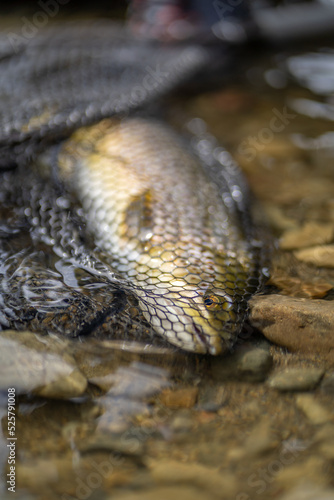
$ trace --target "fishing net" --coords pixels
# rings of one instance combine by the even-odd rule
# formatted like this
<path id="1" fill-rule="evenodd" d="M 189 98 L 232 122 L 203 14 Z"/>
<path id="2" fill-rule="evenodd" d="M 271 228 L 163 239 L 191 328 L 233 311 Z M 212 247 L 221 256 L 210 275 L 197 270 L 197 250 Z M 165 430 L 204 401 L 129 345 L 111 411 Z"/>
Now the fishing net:
<path id="1" fill-rule="evenodd" d="M 203 207 L 179 207 L 174 210 L 194 210 L 194 217 L 208 217 L 210 207 L 222 212 L 225 235 L 220 236 L 220 249 L 210 249 L 210 232 L 219 230 L 199 220 L 197 238 L 193 233 L 194 228 L 190 222 L 189 230 L 192 236 L 175 234 L 169 209 L 159 214 L 159 207 L 155 207 L 155 216 L 163 225 L 159 244 L 152 244 L 149 250 L 138 241 L 138 234 L 127 234 L 129 248 L 122 255 L 114 245 L 102 245 L 100 226 L 106 226 L 106 234 L 112 233 L 112 227 L 121 204 L 112 208 L 87 176 L 88 189 L 92 191 L 90 206 L 83 209 L 78 201 L 59 180 L 52 177 L 52 169 L 43 177 L 39 171 L 31 167 L 3 173 L 3 206 L 11 207 L 12 213 L 2 228 L 1 276 L 1 323 L 3 328 L 30 329 L 64 334 L 75 337 L 89 334 L 104 338 L 134 340 L 161 345 L 166 340 L 183 349 L 215 353 L 231 349 L 241 330 L 247 315 L 247 299 L 261 286 L 263 261 L 262 245 L 251 221 L 248 209 L 248 191 L 238 168 L 231 158 L 195 120 L 188 126 L 192 131 L 187 141 L 177 143 L 189 151 L 181 158 L 185 161 L 190 153 L 200 163 L 207 178 L 214 181 L 215 189 L 211 193 L 211 207 L 203 200 Z M 138 201 L 124 213 L 130 216 L 128 233 L 135 227 L 140 232 L 147 222 L 143 208 Z M 162 140 L 171 133 L 167 127 L 156 122 L 149 122 L 149 127 L 160 130 Z M 199 187 L 203 196 L 208 197 L 207 184 Z M 131 226 L 131 219 L 140 217 L 139 225 Z M 215 207 L 215 191 L 222 202 Z M 135 121 L 138 127 L 144 127 L 146 122 Z M 92 218 L 95 223 L 95 235 L 91 229 Z M 99 210 L 104 214 L 101 221 L 97 214 Z M 150 154 L 144 141 L 144 153 Z"/>
<path id="2" fill-rule="evenodd" d="M 77 127 L 95 122 L 107 116 L 127 114 L 140 107 L 147 107 L 151 102 L 167 93 L 190 78 L 211 59 L 210 53 L 199 45 L 159 45 L 146 41 L 137 42 L 124 27 L 110 21 L 96 21 L 89 23 L 66 23 L 41 30 L 32 38 L 28 39 L 14 32 L 9 32 L 0 36 L 0 167 L 7 168 L 14 164 L 23 163 L 32 158 L 37 150 L 42 150 L 46 143 L 67 135 Z"/>
<path id="3" fill-rule="evenodd" d="M 248 190 L 240 171 L 226 151 L 220 148 L 197 119 L 188 124 L 187 139 L 182 141 L 164 125 L 152 122 L 135 147 L 137 132 L 145 128 L 145 120 L 127 138 L 120 152 L 99 156 L 96 181 L 86 172 L 79 190 L 73 192 L 72 185 L 58 175 L 61 162 L 87 162 L 100 136 L 89 142 L 84 137 L 77 150 L 61 155 L 62 141 L 76 129 L 116 116 L 128 124 L 128 116 L 139 115 L 155 101 L 188 79 L 208 62 L 211 56 L 206 49 L 196 46 L 163 46 L 135 40 L 120 26 L 105 21 L 86 25 L 70 24 L 52 28 L 29 40 L 10 38 L 8 34 L 0 38 L 0 163 L 4 170 L 1 174 L 0 267 L 0 323 L 1 327 L 59 333 L 74 337 L 90 335 L 155 342 L 157 337 L 187 350 L 217 354 L 231 347 L 240 333 L 247 314 L 247 299 L 261 286 L 263 262 L 262 246 L 249 214 Z M 160 166 L 161 185 L 166 188 L 168 206 L 154 204 L 160 179 L 125 206 L 117 194 L 132 189 L 130 176 L 122 188 L 104 196 L 103 162 L 136 163 L 136 153 L 147 162 Z M 128 242 L 126 252 L 122 254 L 116 244 L 104 244 L 101 231 L 117 234 L 119 214 L 123 217 L 124 237 Z M 119 181 L 115 170 L 105 178 L 113 184 Z M 148 224 L 152 219 L 160 221 L 153 235 Z M 200 182 L 192 187 L 191 164 Z M 148 250 L 145 245 L 155 238 L 162 239 Z M 90 198 L 94 182 L 100 186 Z M 97 125 L 99 135 L 104 126 Z M 36 168 L 46 160 L 47 166 Z M 16 170 L 8 170 L 13 165 L 19 166 Z"/>

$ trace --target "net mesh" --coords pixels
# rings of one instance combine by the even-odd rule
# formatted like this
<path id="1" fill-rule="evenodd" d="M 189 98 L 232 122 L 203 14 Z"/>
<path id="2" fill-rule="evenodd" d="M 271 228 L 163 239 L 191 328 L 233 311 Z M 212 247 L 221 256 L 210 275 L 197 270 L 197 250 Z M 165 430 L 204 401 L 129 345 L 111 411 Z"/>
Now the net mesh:
<path id="1" fill-rule="evenodd" d="M 139 44 L 124 27 L 110 21 L 97 21 L 89 23 L 66 23 L 41 30 L 32 39 L 26 39 L 14 33 L 0 34 L 0 166 L 6 168 L 12 164 L 23 163 L 32 158 L 37 150 L 43 150 L 45 143 L 66 135 L 79 126 L 93 123 L 107 116 L 126 114 L 140 107 L 146 106 L 155 99 L 164 95 L 192 76 L 211 59 L 208 50 L 196 45 L 160 46 L 142 40 Z"/>
<path id="2" fill-rule="evenodd" d="M 261 286 L 264 251 L 249 215 L 248 190 L 239 169 L 197 119 L 189 123 L 186 140 L 181 140 L 164 125 L 138 118 L 126 118 L 176 87 L 208 63 L 211 56 L 206 49 L 196 46 L 157 46 L 148 42 L 137 43 L 122 27 L 110 22 L 68 24 L 40 31 L 36 37 L 26 40 L 7 35 L 0 37 L 0 166 L 4 168 L 1 174 L 0 247 L 0 323 L 3 328 L 29 329 L 66 334 L 75 337 L 86 334 L 146 340 L 151 343 L 167 341 L 178 347 L 192 351 L 218 354 L 231 347 L 240 333 L 247 314 L 247 299 Z M 123 116 L 122 126 L 110 121 L 111 116 Z M 84 125 L 65 142 L 59 142 Z M 19 166 L 15 171 L 7 170 L 13 165 Z"/>
<path id="3" fill-rule="evenodd" d="M 262 247 L 249 217 L 247 188 L 238 168 L 230 157 L 205 130 L 194 131 L 200 122 L 190 122 L 188 141 L 180 142 L 166 126 L 154 121 L 128 119 L 121 125 L 132 138 L 132 149 L 126 140 L 124 150 L 119 137 L 117 143 L 126 159 L 129 149 L 138 160 L 153 161 L 146 134 L 158 129 L 158 137 L 153 137 L 162 174 L 166 165 L 171 165 L 171 175 L 180 177 L 168 186 L 168 174 L 163 183 L 163 198 L 153 203 L 160 193 L 152 192 L 149 199 L 144 185 L 144 196 L 135 197 L 122 208 L 122 197 L 132 188 L 129 179 L 121 191 L 122 176 L 109 157 L 111 181 L 110 187 L 101 163 L 96 171 L 96 181 L 89 176 L 91 147 L 95 149 L 97 142 L 84 141 L 84 156 L 68 150 L 74 136 L 57 149 L 56 162 L 61 171 L 66 161 L 78 163 L 77 182 L 66 174 L 61 183 L 53 178 L 51 170 L 21 168 L 19 172 L 3 172 L 4 206 L 16 206 L 7 231 L 3 227 L 2 277 L 1 294 L 3 327 L 29 328 L 75 336 L 90 334 L 109 338 L 136 339 L 158 344 L 167 341 L 186 350 L 216 354 L 232 348 L 241 330 L 247 314 L 247 299 L 261 286 L 263 259 Z M 201 173 L 195 186 L 187 186 L 186 161 L 194 161 Z M 126 222 L 125 233 L 126 243 L 123 250 L 117 241 L 120 216 Z M 180 159 L 174 171 L 172 157 L 163 158 L 167 147 Z M 183 198 L 173 199 L 177 185 Z M 147 223 L 153 224 L 154 238 L 146 232 L 152 229 Z M 151 179 L 152 187 L 157 188 L 157 179 Z M 98 124 L 98 134 L 105 128 Z M 56 159 L 54 150 L 48 157 Z M 136 148 L 136 144 L 142 148 L 141 153 Z M 105 129 L 101 141 L 107 136 Z M 30 248 L 26 250 L 28 237 Z M 73 196 L 73 188 L 78 198 Z"/>

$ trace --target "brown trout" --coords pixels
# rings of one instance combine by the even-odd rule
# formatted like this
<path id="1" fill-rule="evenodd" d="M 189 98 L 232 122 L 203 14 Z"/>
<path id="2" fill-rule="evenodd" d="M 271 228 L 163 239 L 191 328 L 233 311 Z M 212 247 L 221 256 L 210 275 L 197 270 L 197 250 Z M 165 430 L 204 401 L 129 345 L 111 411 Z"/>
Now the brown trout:
<path id="1" fill-rule="evenodd" d="M 79 129 L 62 145 L 58 157 L 59 168 L 62 177 L 76 194 L 81 202 L 86 215 L 88 228 L 94 236 L 97 247 L 110 255 L 113 269 L 126 280 L 131 291 L 137 295 L 144 316 L 157 332 L 171 343 L 188 351 L 217 355 L 231 347 L 242 327 L 247 311 L 247 300 L 257 289 L 260 281 L 255 247 L 249 237 L 250 228 L 244 227 L 234 199 L 244 196 L 241 188 L 235 185 L 223 192 L 206 170 L 199 158 L 188 149 L 176 133 L 160 122 L 136 117 L 122 120 L 106 119 L 96 125 Z"/>

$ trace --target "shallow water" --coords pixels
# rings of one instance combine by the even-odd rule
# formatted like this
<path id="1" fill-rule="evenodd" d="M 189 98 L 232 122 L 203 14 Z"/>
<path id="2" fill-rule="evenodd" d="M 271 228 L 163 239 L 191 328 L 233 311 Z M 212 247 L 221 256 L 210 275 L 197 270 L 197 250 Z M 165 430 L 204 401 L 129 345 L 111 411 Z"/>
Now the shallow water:
<path id="1" fill-rule="evenodd" d="M 313 498 L 318 498 L 329 488 L 328 498 L 334 497 L 334 418 L 333 385 L 321 383 L 333 376 L 333 359 L 316 354 L 291 353 L 271 343 L 249 325 L 233 353 L 214 358 L 183 353 L 172 347 L 148 341 L 145 345 L 103 334 L 60 340 L 54 336 L 38 337 L 13 333 L 17 356 L 2 360 L 1 378 L 5 383 L 25 376 L 28 385 L 16 399 L 16 498 L 40 500 L 77 499 L 237 499 L 300 498 L 284 496 L 296 488 L 305 493 L 315 491 Z M 316 226 L 334 223 L 333 85 L 328 76 L 334 60 L 334 54 L 327 48 L 323 53 L 268 56 L 247 71 L 245 78 L 221 89 L 190 98 L 184 96 L 172 103 L 171 119 L 179 122 L 193 116 L 203 119 L 210 130 L 241 165 L 255 194 L 257 217 L 264 218 L 277 238 L 311 220 Z M 67 260 L 59 260 L 55 271 L 45 270 L 52 263 L 43 248 L 36 248 L 34 253 L 22 251 L 22 238 L 29 238 L 16 215 L 11 214 L 19 232 L 8 237 L 8 212 L 3 210 L 2 245 L 14 255 L 1 264 L 12 279 L 19 275 L 20 263 L 29 259 L 50 274 L 49 302 L 40 299 L 40 286 L 31 281 L 22 292 L 43 317 L 46 332 L 49 311 L 58 306 L 62 313 L 51 320 L 62 325 L 71 320 L 64 312 L 64 295 L 57 292 L 57 279 L 62 276 L 67 286 L 69 306 L 75 304 L 77 284 L 84 287 L 88 306 L 82 310 L 83 318 L 89 308 L 96 314 L 107 314 L 108 300 L 102 283 L 96 297 L 96 286 L 87 274 L 76 275 Z M 290 250 L 275 256 L 272 282 L 265 290 L 295 297 L 316 297 L 315 287 L 320 278 L 329 285 L 321 298 L 329 302 L 334 281 L 334 269 L 298 262 Z M 268 385 L 269 375 L 286 368 L 319 369 L 319 379 L 303 394 L 301 390 L 280 392 Z M 70 388 L 48 387 L 47 397 L 41 395 L 41 385 L 52 385 L 54 372 L 68 374 L 61 362 L 66 351 L 65 362 L 78 367 L 89 385 L 76 381 Z M 8 471 L 7 391 L 1 401 L 2 442 L 0 456 L 3 480 Z M 34 329 L 33 321 L 18 312 L 17 328 Z M 32 367 L 25 349 L 38 354 Z M 1 497 L 12 498 L 4 480 Z M 39 396 L 27 395 L 32 388 Z M 323 417 L 313 415 L 317 407 Z M 32 373 L 41 377 L 31 381 Z"/>

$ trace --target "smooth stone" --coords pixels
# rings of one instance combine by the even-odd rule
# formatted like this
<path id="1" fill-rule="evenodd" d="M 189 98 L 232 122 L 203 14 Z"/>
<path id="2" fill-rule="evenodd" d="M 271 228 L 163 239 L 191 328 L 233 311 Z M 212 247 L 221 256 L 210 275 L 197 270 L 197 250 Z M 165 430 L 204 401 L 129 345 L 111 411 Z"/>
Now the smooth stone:
<path id="1" fill-rule="evenodd" d="M 334 309 L 332 301 L 306 299 L 302 298 L 295 298 L 273 294 L 253 297 L 250 302 L 251 311 L 249 319 L 252 325 L 260 330 L 267 339 L 292 351 L 313 354 L 321 354 L 324 359 L 334 363 L 334 338 L 333 334 L 334 326 Z"/>
<path id="2" fill-rule="evenodd" d="M 0 333 L 0 388 L 7 391 L 8 387 L 15 387 L 17 394 L 24 393 L 31 393 L 43 397 L 65 399 L 77 397 L 83 394 L 87 386 L 87 380 L 77 367 L 74 358 L 67 354 L 68 342 L 57 337 L 40 335 L 28 332 L 5 331 Z"/>
<path id="3" fill-rule="evenodd" d="M 20 479 L 20 483 L 26 487 L 29 486 L 38 486 L 42 485 L 46 483 L 56 483 L 59 479 L 58 475 L 58 471 L 56 467 L 52 463 L 39 461 L 37 465 L 25 465 L 17 464 L 17 474 Z"/>
<path id="4" fill-rule="evenodd" d="M 113 433 L 124 432 L 131 424 L 131 419 L 134 417 L 150 415 L 150 409 L 148 405 L 140 401 L 133 400 L 126 398 L 104 396 L 95 401 L 102 405 L 103 414 L 97 418 L 97 429 L 99 432 L 106 433 L 110 432 Z"/>
<path id="5" fill-rule="evenodd" d="M 307 480 L 312 481 L 314 484 L 322 486 L 327 483 L 329 479 L 328 474 L 328 469 L 325 467 L 326 463 L 325 459 L 319 456 L 310 456 L 305 460 L 301 461 L 297 459 L 296 463 L 283 467 L 277 474 L 275 481 L 280 487 L 291 489 L 307 478 Z"/>
<path id="6" fill-rule="evenodd" d="M 264 417 L 252 428 L 250 433 L 240 446 L 229 448 L 225 453 L 228 459 L 233 462 L 236 463 L 246 459 L 262 457 L 269 453 L 279 446 L 279 442 L 272 432 L 271 423 L 268 418 Z"/>
<path id="7" fill-rule="evenodd" d="M 279 500 L 334 500 L 334 489 L 330 488 L 325 488 L 321 486 L 316 485 L 308 481 L 303 481 L 302 483 L 278 499 Z"/>
<path id="8" fill-rule="evenodd" d="M 250 435 L 246 439 L 244 443 L 244 448 L 246 456 L 262 456 L 276 448 L 279 444 L 272 431 L 271 424 L 270 420 L 264 417 L 251 431 Z"/>
<path id="9" fill-rule="evenodd" d="M 170 425 L 171 429 L 175 432 L 181 433 L 185 432 L 189 432 L 194 426 L 194 422 L 192 418 L 186 416 L 178 415 L 172 421 Z"/>
<path id="10" fill-rule="evenodd" d="M 273 361 L 270 353 L 265 344 L 258 346 L 246 343 L 237 348 L 235 352 L 223 359 L 219 357 L 212 360 L 212 374 L 215 379 L 225 381 L 223 380 L 239 379 L 250 382 L 259 382 L 264 380 L 272 366 Z"/>
<path id="11" fill-rule="evenodd" d="M 59 482 L 59 478 L 68 474 L 69 476 L 73 473 L 72 468 L 73 464 L 71 459 L 68 455 L 61 458 L 50 458 L 45 457 L 36 459 L 31 459 L 26 463 L 17 462 L 16 467 L 17 478 L 19 482 L 20 488 L 42 488 L 46 485 L 55 485 Z"/>
<path id="12" fill-rule="evenodd" d="M 280 248 L 283 250 L 294 250 L 329 243 L 333 240 L 334 234 L 334 229 L 333 224 L 324 224 L 313 222 L 307 222 L 302 227 L 284 232 L 280 240 Z"/>
<path id="13" fill-rule="evenodd" d="M 124 455 L 136 457 L 142 456 L 144 452 L 144 444 L 142 440 L 131 435 L 113 435 L 110 433 L 100 433 L 98 432 L 77 446 L 81 453 L 87 453 L 101 450 L 110 451 Z"/>
<path id="14" fill-rule="evenodd" d="M 172 409 L 183 408 L 192 408 L 196 403 L 198 395 L 198 387 L 191 387 L 189 388 L 184 388 L 175 390 L 171 389 L 167 389 L 162 392 L 159 397 L 161 403 L 168 408 L 174 408 Z"/>
<path id="15" fill-rule="evenodd" d="M 228 396 L 226 392 L 226 388 L 223 385 L 219 386 L 216 385 L 212 387 L 211 386 L 205 387 L 205 390 L 200 393 L 197 404 L 196 409 L 207 412 L 217 412 L 221 408 L 227 404 L 228 400 Z"/>
<path id="16" fill-rule="evenodd" d="M 172 460 L 161 460 L 157 462 L 152 461 L 149 465 L 152 477 L 159 484 L 176 484 L 180 485 L 186 483 L 194 486 L 198 489 L 202 489 L 213 495 L 217 495 L 220 499 L 223 492 L 225 498 L 229 497 L 236 493 L 237 484 L 234 477 L 230 472 L 225 474 L 216 468 L 209 467 L 196 463 L 185 463 Z"/>
<path id="17" fill-rule="evenodd" d="M 116 372 L 112 374 L 108 377 L 107 381 L 112 383 L 108 391 L 109 396 L 126 398 L 134 400 L 140 400 L 152 396 L 158 392 L 163 388 L 167 387 L 171 384 L 168 379 L 169 374 L 167 370 L 140 362 L 133 362 L 128 366 L 121 366 L 117 368 Z"/>
<path id="18" fill-rule="evenodd" d="M 267 384 L 270 387 L 276 389 L 280 391 L 303 391 L 312 390 L 319 382 L 324 373 L 324 370 L 320 368 L 312 368 L 287 368 L 277 373 L 275 373 L 268 379 Z"/>
<path id="19" fill-rule="evenodd" d="M 320 246 L 316 246 L 300 250 L 294 252 L 294 255 L 300 260 L 309 264 L 312 264 L 318 267 L 334 268 L 334 245 L 322 245 Z"/>
<path id="20" fill-rule="evenodd" d="M 272 228 L 281 231 L 288 230 L 292 230 L 296 228 L 296 221 L 285 214 L 283 209 L 275 204 L 268 202 L 264 207 L 266 215 L 269 221 Z"/>
<path id="21" fill-rule="evenodd" d="M 318 402 L 313 395 L 307 394 L 297 395 L 296 401 L 297 407 L 302 410 L 305 415 L 312 424 L 317 425 L 325 424 L 333 418 L 333 416 L 328 409 L 327 409 Z"/>

